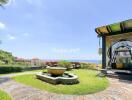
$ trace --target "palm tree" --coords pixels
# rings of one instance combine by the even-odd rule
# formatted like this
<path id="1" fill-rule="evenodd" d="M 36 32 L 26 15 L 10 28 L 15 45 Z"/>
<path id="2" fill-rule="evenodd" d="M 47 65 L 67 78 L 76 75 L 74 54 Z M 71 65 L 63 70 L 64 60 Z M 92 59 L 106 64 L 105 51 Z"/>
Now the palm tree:
<path id="1" fill-rule="evenodd" d="M 0 0 L 0 6 L 3 7 L 3 5 L 7 4 L 9 0 Z"/>

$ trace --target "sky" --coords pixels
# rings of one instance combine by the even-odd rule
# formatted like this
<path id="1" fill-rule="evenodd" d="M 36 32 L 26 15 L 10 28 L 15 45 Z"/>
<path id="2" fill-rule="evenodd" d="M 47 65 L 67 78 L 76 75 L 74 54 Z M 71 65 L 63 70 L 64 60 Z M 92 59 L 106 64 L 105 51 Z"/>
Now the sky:
<path id="1" fill-rule="evenodd" d="M 132 2 L 131 0 L 78 0 L 10 0 L 7 6 L 6 4 L 4 9 L 0 8 L 0 40 L 2 40 L 2 44 L 0 45 L 0 49 L 2 49 L 11 52 L 14 56 L 31 59 L 31 58 L 50 59 L 64 59 L 85 60 L 98 60 L 102 58 L 98 53 L 99 44 L 99 40 L 95 31 L 95 28 L 100 26 L 114 23 L 118 22 L 132 18 L 132 10 L 131 6 Z"/>

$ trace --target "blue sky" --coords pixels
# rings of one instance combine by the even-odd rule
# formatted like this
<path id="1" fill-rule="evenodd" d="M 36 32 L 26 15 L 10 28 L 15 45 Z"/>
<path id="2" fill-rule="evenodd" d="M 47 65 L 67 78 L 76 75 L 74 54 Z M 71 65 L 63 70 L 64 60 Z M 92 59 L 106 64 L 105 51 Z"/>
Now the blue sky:
<path id="1" fill-rule="evenodd" d="M 32 58 L 37 57 L 43 59 L 69 59 L 90 60 L 96 60 L 102 58 L 98 55 L 99 41 L 94 30 L 96 27 L 117 22 L 125 20 L 132 18 L 132 10 L 131 6 L 132 2 L 131 0 L 78 0 L 11 0 L 5 7 L 5 9 L 0 8 L 0 39 L 4 42 L 0 46 L 0 48 L 8 51 L 13 53 L 13 55 L 20 57 L 28 58 Z"/>

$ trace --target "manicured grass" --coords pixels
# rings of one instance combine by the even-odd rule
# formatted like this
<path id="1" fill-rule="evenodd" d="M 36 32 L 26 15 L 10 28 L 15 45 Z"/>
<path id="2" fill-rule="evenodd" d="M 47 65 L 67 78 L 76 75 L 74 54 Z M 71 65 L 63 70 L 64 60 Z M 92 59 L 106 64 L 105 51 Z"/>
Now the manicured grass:
<path id="1" fill-rule="evenodd" d="M 34 87 L 39 89 L 44 90 L 51 92 L 57 93 L 68 94 L 80 95 L 89 94 L 101 91 L 107 88 L 109 84 L 108 80 L 104 77 L 105 78 L 101 78 L 95 75 L 99 74 L 98 73 L 97 71 L 91 70 L 85 70 L 82 69 L 78 70 L 68 71 L 71 73 L 77 74 L 79 77 L 80 84 L 79 82 L 79 84 L 71 85 L 64 85 L 58 84 L 60 85 L 54 85 L 46 83 L 40 80 L 36 79 L 36 76 L 32 74 L 28 75 L 24 75 L 13 77 L 14 80 L 21 83 Z"/>
<path id="2" fill-rule="evenodd" d="M 10 96 L 6 93 L 0 90 L 0 100 L 12 100 Z"/>

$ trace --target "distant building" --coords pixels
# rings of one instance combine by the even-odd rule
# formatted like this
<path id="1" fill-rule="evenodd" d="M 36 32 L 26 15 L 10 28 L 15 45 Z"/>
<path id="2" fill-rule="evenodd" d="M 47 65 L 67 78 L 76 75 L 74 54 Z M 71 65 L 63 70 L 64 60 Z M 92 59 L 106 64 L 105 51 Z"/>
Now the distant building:
<path id="1" fill-rule="evenodd" d="M 15 61 L 16 63 L 28 65 L 34 67 L 35 66 L 39 66 L 37 67 L 42 66 L 43 63 L 42 60 L 41 60 L 37 58 L 27 59 L 15 57 Z"/>
<path id="2" fill-rule="evenodd" d="M 30 60 L 31 62 L 31 66 L 41 66 L 41 62 L 43 62 L 41 60 L 37 58 L 34 58 Z"/>
<path id="3" fill-rule="evenodd" d="M 29 65 L 30 67 L 31 63 L 31 60 L 22 58 L 17 57 L 16 56 L 14 60 L 16 64 L 17 63 L 23 65 Z"/>

